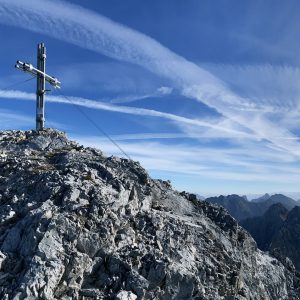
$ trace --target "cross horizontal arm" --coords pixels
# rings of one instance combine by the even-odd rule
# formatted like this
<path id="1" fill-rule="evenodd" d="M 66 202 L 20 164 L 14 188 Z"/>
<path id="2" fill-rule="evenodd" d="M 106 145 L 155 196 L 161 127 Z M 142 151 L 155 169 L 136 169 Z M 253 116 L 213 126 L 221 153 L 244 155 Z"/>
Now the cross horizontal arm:
<path id="1" fill-rule="evenodd" d="M 45 80 L 50 84 L 56 88 L 60 88 L 61 82 L 59 82 L 57 78 L 50 76 L 47 74 L 37 69 L 30 64 L 19 61 L 16 62 L 18 63 L 14 66 L 18 69 L 25 72 L 30 74 L 34 76 L 37 76 L 38 74 L 44 76 Z"/>

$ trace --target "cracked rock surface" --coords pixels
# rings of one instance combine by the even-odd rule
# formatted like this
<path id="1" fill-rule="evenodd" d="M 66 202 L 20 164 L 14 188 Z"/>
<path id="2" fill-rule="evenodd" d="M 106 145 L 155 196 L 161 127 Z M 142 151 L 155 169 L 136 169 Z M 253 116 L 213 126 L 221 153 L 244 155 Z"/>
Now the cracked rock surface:
<path id="1" fill-rule="evenodd" d="M 10 131 L 0 132 L 0 299 L 7 300 L 36 299 L 115 299 L 119 300 L 160 299 L 214 299 L 299 299 L 299 277 L 291 263 L 281 262 L 258 249 L 254 241 L 223 208 L 198 200 L 194 195 L 174 191 L 169 182 L 151 179 L 147 173 L 137 162 L 117 157 L 107 157 L 99 150 L 83 147 L 67 139 L 63 133 L 50 129 L 38 133 L 31 131 Z"/>

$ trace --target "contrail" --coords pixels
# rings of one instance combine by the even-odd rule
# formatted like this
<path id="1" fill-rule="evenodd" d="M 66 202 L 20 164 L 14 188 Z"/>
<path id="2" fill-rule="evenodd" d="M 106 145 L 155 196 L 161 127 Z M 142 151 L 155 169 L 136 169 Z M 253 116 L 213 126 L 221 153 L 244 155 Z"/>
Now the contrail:
<path id="1" fill-rule="evenodd" d="M 287 130 L 268 120 L 263 113 L 239 110 L 237 107 L 247 101 L 238 96 L 228 89 L 223 82 L 210 73 L 166 48 L 152 38 L 114 22 L 96 13 L 76 5 L 61 1 L 37 0 L 0 0 L 0 22 L 6 24 L 20 27 L 56 38 L 116 59 L 136 64 L 145 68 L 160 76 L 167 78 L 172 81 L 180 92 L 187 97 L 200 101 L 213 108 L 226 117 L 252 130 L 261 139 L 266 139 L 279 147 L 296 155 L 300 155 L 300 145 L 292 139 L 296 137 Z M 275 137 L 280 135 L 291 139 L 283 142 Z"/>
<path id="2" fill-rule="evenodd" d="M 153 117 L 157 117 L 169 120 L 175 122 L 175 123 L 191 125 L 199 127 L 206 127 L 228 133 L 234 134 L 240 137 L 255 138 L 254 136 L 249 134 L 212 123 L 199 120 L 191 119 L 180 116 L 174 114 L 157 111 L 156 110 L 133 107 L 115 105 L 103 102 L 77 97 L 67 96 L 69 97 L 63 97 L 48 95 L 47 98 L 47 102 L 66 104 L 73 105 L 71 104 L 77 105 L 88 108 L 108 111 L 128 114 L 135 115 Z M 11 90 L 0 90 L 0 98 L 12 99 L 25 100 L 35 101 L 37 96 L 33 93 L 30 93 L 21 91 Z"/>

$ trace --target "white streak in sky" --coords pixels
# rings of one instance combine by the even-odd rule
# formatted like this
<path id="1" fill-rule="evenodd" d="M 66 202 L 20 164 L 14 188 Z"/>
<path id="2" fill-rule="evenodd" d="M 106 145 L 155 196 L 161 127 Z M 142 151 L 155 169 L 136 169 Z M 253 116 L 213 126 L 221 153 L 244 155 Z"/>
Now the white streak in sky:
<path id="1" fill-rule="evenodd" d="M 252 99 L 252 105 L 255 103 L 257 109 L 268 106 L 270 110 L 288 110 L 293 111 L 295 107 L 300 108 L 300 68 L 288 66 L 263 64 L 246 65 L 204 64 L 201 66 L 203 67 L 223 80 L 230 86 L 236 89 L 246 97 Z"/>
<path id="2" fill-rule="evenodd" d="M 243 181 L 256 181 L 286 183 L 295 183 L 299 181 L 300 170 L 294 168 L 294 161 L 288 160 L 283 164 L 277 165 L 278 157 L 278 153 L 266 152 L 264 148 L 259 149 L 250 147 L 251 156 L 245 156 L 245 149 L 235 150 L 237 149 L 217 149 L 213 147 L 197 147 L 183 144 L 173 148 L 168 144 L 163 144 L 155 142 L 147 142 L 140 141 L 131 143 L 119 142 L 119 143 L 133 159 L 140 161 L 148 170 L 174 172 L 174 173 L 194 175 L 205 177 L 210 177 L 215 179 Z M 115 147 L 108 141 L 100 139 L 96 136 L 74 136 L 73 138 L 79 141 L 86 146 L 101 147 L 101 149 L 110 154 L 120 155 Z M 253 159 L 253 157 L 263 157 L 263 161 Z M 236 160 L 237 156 L 243 159 Z"/>
<path id="3" fill-rule="evenodd" d="M 23 126 L 32 126 L 34 123 L 34 119 L 10 110 L 1 109 L 0 112 L 0 125 L 2 129 L 3 130 L 16 129 Z"/>
<path id="4" fill-rule="evenodd" d="M 78 6 L 61 1 L 37 0 L 0 0 L 0 22 L 6 24 L 20 27 L 56 38 L 116 59 L 136 64 L 172 81 L 183 95 L 204 103 L 228 118 L 252 130 L 258 138 L 269 140 L 278 147 L 296 155 L 300 155 L 300 144 L 292 140 L 295 136 L 286 129 L 269 120 L 262 112 L 242 110 L 235 108 L 249 101 L 238 96 L 228 89 L 223 82 L 204 69 L 176 54 L 149 37 L 145 35 L 118 24 L 96 13 Z M 283 141 L 275 137 L 279 135 L 290 139 Z"/>
<path id="5" fill-rule="evenodd" d="M 172 121 L 176 123 L 190 125 L 198 127 L 206 127 L 217 130 L 223 132 L 225 132 L 236 135 L 237 137 L 256 138 L 250 134 L 240 131 L 225 127 L 211 122 L 207 122 L 199 120 L 191 119 L 180 116 L 174 114 L 162 112 L 154 110 L 134 107 L 120 106 L 102 102 L 83 98 L 75 97 L 69 97 L 55 96 L 47 95 L 47 102 L 59 103 L 64 104 L 72 105 L 73 104 L 88 108 L 128 114 L 141 116 L 156 117 L 163 118 Z M 33 93 L 29 93 L 20 91 L 10 90 L 0 90 L 0 98 L 12 99 L 27 100 L 35 101 L 37 96 Z"/>
<path id="6" fill-rule="evenodd" d="M 159 88 L 154 92 L 150 94 L 139 95 L 135 96 L 137 95 L 128 96 L 111 100 L 110 103 L 115 103 L 113 104 L 122 103 L 127 103 L 134 102 L 138 100 L 146 99 L 151 97 L 151 98 L 155 97 L 156 98 L 162 97 L 171 94 L 173 89 L 169 87 L 168 87 L 163 86 Z"/>

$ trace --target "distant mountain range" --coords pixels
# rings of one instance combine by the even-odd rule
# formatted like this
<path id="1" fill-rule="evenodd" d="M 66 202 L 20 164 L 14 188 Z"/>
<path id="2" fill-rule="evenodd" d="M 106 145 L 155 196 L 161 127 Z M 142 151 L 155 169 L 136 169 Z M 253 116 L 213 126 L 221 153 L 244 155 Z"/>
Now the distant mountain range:
<path id="1" fill-rule="evenodd" d="M 223 206 L 233 217 L 239 221 L 240 225 L 246 229 L 252 236 L 256 242 L 259 249 L 265 251 L 269 251 L 281 256 L 290 258 L 298 271 L 300 270 L 300 202 L 293 199 L 282 194 L 278 194 L 272 195 L 266 194 L 249 202 L 246 196 L 232 195 L 207 198 L 205 201 Z"/>
<path id="2" fill-rule="evenodd" d="M 242 226 L 249 232 L 256 241 L 259 248 L 265 251 L 279 251 L 281 255 L 289 257 L 294 264 L 297 270 L 300 270 L 300 206 L 295 206 L 292 210 L 288 211 L 282 204 L 278 203 L 273 205 L 260 217 L 256 217 L 244 220 L 239 224 Z"/>
<path id="3" fill-rule="evenodd" d="M 287 210 L 291 210 L 296 206 L 300 205 L 300 203 L 293 199 L 282 194 L 276 194 L 272 195 L 266 194 L 259 198 L 255 199 L 251 201 L 248 201 L 247 197 L 233 194 L 234 195 L 222 196 L 206 198 L 205 201 L 216 204 L 220 205 L 227 209 L 232 216 L 239 221 L 264 215 L 265 212 L 274 204 L 279 203 L 283 205 Z"/>

